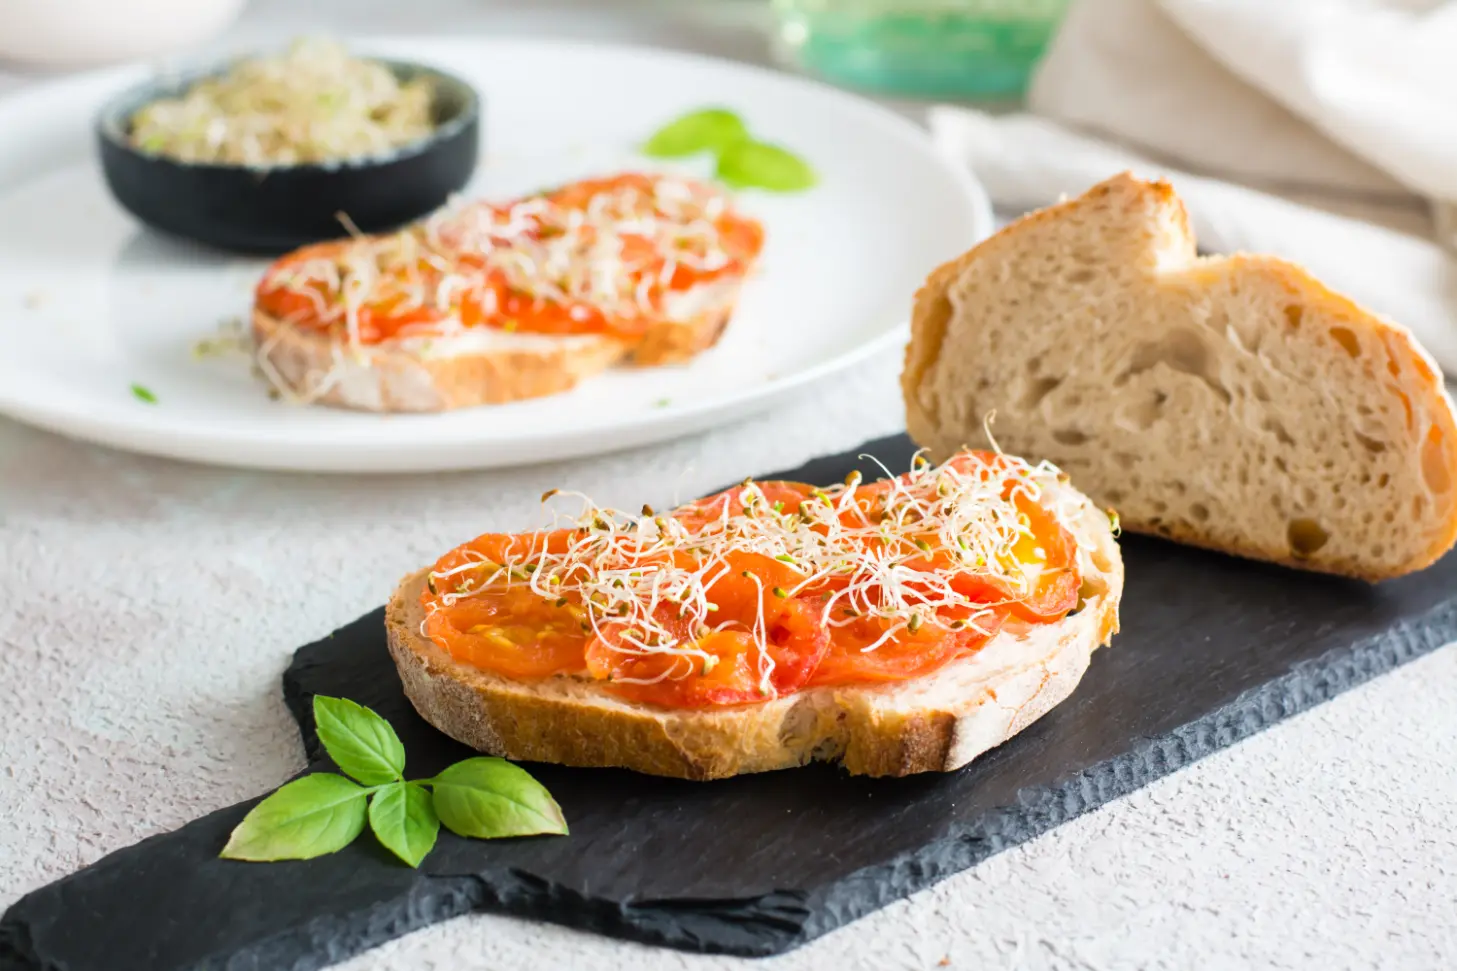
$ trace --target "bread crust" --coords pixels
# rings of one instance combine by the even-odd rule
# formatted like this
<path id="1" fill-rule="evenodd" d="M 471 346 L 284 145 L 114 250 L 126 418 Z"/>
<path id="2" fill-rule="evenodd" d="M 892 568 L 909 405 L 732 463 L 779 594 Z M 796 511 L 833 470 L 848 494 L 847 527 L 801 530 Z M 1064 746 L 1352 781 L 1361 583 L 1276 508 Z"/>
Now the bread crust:
<path id="1" fill-rule="evenodd" d="M 683 363 L 715 344 L 725 329 L 733 311 L 733 300 L 685 322 L 655 321 L 636 344 L 605 335 L 543 337 L 527 346 L 464 350 L 447 354 L 423 354 L 418 347 L 393 342 L 365 347 L 360 358 L 336 354 L 334 346 L 324 335 L 291 326 L 255 307 L 251 322 L 258 355 L 288 392 L 314 403 L 375 412 L 434 412 L 541 397 L 571 390 L 579 383 L 625 361 L 641 367 Z"/>
<path id="2" fill-rule="evenodd" d="M 953 362 L 942 357 L 950 328 L 977 326 L 975 319 L 959 319 L 951 297 L 952 290 L 981 267 L 994 274 L 1013 272 L 1011 264 L 1027 233 L 1106 206 L 1110 222 L 1131 213 L 1156 213 L 1157 225 L 1145 229 L 1158 255 L 1154 278 L 1183 278 L 1183 285 L 1196 287 L 1221 277 L 1275 280 L 1294 305 L 1318 309 L 1349 321 L 1386 354 L 1392 372 L 1413 407 L 1435 430 L 1417 447 L 1436 442 L 1436 455 L 1421 457 L 1446 470 L 1438 476 L 1457 480 L 1457 419 L 1437 365 L 1409 332 L 1326 287 L 1298 265 L 1273 257 L 1241 254 L 1198 258 L 1185 206 L 1167 182 L 1144 182 L 1125 172 L 1091 188 L 1085 195 L 1022 216 L 966 253 L 934 270 L 916 295 L 901 381 L 909 434 L 936 458 L 984 440 L 980 429 L 964 428 L 940 413 L 941 398 L 934 389 L 938 381 L 944 388 Z M 1222 541 L 1196 523 L 1140 516 L 1082 481 L 1098 499 L 1120 507 L 1126 529 L 1234 555 L 1258 558 L 1297 568 L 1350 576 L 1373 582 L 1402 575 L 1429 566 L 1457 542 L 1457 502 L 1452 503 L 1419 547 L 1398 562 L 1377 562 L 1358 553 L 1318 552 L 1297 557 L 1285 535 L 1253 534 L 1240 537 L 1238 542 Z M 1003 443 L 1013 450 L 1062 463 L 1065 458 L 1056 449 L 1036 450 L 1014 434 Z M 1024 366 L 1013 349 L 1002 364 L 1009 374 Z M 987 391 L 988 412 L 996 408 L 995 392 Z M 1383 498 L 1374 490 L 1367 501 L 1378 506 Z"/>
<path id="3" fill-rule="evenodd" d="M 1081 610 L 1056 624 L 1001 633 L 973 656 L 953 662 L 931 676 L 899 684 L 816 688 L 758 704 L 702 711 L 672 709 L 626 702 L 587 678 L 561 676 L 536 682 L 515 681 L 458 662 L 419 632 L 423 614 L 419 599 L 427 570 L 405 577 L 390 600 L 386 615 L 388 643 L 406 694 L 418 712 L 437 729 L 480 751 L 513 759 L 581 766 L 613 766 L 661 776 L 706 780 L 802 765 L 814 760 L 839 761 L 852 775 L 895 776 L 957 769 L 1026 728 L 1074 691 L 1093 652 L 1116 632 L 1124 569 L 1105 514 L 1085 502 L 1077 530 L 1087 547 Z"/>

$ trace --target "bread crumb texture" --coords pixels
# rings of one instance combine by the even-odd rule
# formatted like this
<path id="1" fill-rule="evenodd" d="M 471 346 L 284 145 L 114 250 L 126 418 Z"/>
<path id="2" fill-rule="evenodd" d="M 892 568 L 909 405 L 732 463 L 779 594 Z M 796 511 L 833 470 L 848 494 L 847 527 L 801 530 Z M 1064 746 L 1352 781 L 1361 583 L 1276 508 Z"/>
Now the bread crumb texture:
<path id="1" fill-rule="evenodd" d="M 985 418 L 995 411 L 993 433 L 1002 449 L 1059 464 L 1095 501 L 1117 508 L 1125 528 L 1261 559 L 1376 580 L 1426 567 L 1450 547 L 1457 534 L 1457 425 L 1437 367 L 1409 332 L 1329 290 L 1300 267 L 1272 256 L 1198 257 L 1183 205 L 1168 185 L 1122 174 L 1098 185 L 1081 197 L 1029 215 L 933 273 L 917 297 L 903 381 L 909 432 L 939 459 L 962 445 L 986 446 Z"/>

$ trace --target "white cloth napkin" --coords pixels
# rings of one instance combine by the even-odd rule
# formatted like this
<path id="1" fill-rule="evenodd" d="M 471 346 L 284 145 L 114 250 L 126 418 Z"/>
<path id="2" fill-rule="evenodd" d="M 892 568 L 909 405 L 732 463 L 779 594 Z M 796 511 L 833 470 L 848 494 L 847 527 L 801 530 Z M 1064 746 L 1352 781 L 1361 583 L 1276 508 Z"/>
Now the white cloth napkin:
<path id="1" fill-rule="evenodd" d="M 1457 9 L 1420 15 L 1355 0 L 1077 0 L 1033 83 L 1028 105 L 1040 115 L 993 116 L 963 108 L 933 108 L 929 120 L 938 147 L 972 168 L 1002 211 L 1009 213 L 1046 204 L 1123 170 L 1170 179 L 1189 209 L 1202 249 L 1271 253 L 1302 263 L 1327 284 L 1411 329 L 1448 374 L 1457 374 L 1457 289 L 1449 254 L 1434 242 L 1425 200 L 1457 200 Z M 1364 34 L 1381 48 L 1374 52 L 1357 43 Z M 1433 56 L 1433 45 L 1447 44 L 1448 56 Z"/>

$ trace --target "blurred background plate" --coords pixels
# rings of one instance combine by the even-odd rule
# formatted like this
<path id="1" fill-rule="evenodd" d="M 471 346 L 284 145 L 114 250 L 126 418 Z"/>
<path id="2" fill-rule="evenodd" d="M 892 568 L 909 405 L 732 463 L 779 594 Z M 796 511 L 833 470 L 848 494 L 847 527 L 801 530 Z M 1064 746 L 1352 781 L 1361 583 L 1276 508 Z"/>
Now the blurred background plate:
<path id="1" fill-rule="evenodd" d="M 989 234 L 993 222 L 984 191 L 963 169 L 939 158 L 920 129 L 883 108 L 818 84 L 760 69 L 669 52 L 534 40 L 420 39 L 354 44 L 356 51 L 432 63 L 474 83 L 484 99 L 489 148 L 469 192 L 505 197 L 588 174 L 647 164 L 632 151 L 650 131 L 684 111 L 717 103 L 737 109 L 759 137 L 791 147 L 818 167 L 822 182 L 813 192 L 790 195 L 743 193 L 742 207 L 765 222 L 768 238 L 764 259 L 720 345 L 685 367 L 611 373 L 563 396 L 432 416 L 380 416 L 270 402 L 242 355 L 195 356 L 193 347 L 229 320 L 245 318 L 263 261 L 230 256 L 155 234 L 133 221 L 107 196 L 89 140 L 93 112 L 110 94 L 144 76 L 138 69 L 109 70 L 27 90 L 0 103 L 0 129 L 11 134 L 0 147 L 0 412 L 48 429 L 121 448 L 219 464 L 316 471 L 407 471 L 491 467 L 589 454 L 667 439 L 768 409 L 786 394 L 877 354 L 899 355 L 912 296 L 929 270 Z M 135 396 L 133 385 L 148 390 L 155 404 Z"/>

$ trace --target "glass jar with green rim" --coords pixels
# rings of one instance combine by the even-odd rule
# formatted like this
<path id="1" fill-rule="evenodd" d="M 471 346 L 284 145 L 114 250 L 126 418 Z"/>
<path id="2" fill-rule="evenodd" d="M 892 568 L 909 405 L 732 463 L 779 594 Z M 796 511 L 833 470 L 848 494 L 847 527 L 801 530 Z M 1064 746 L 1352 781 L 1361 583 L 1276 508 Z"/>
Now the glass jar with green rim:
<path id="1" fill-rule="evenodd" d="M 1003 101 L 1020 99 L 1036 64 L 1071 0 L 773 0 L 778 24 L 778 39 L 784 56 L 801 69 L 837 84 L 893 95 Z"/>

